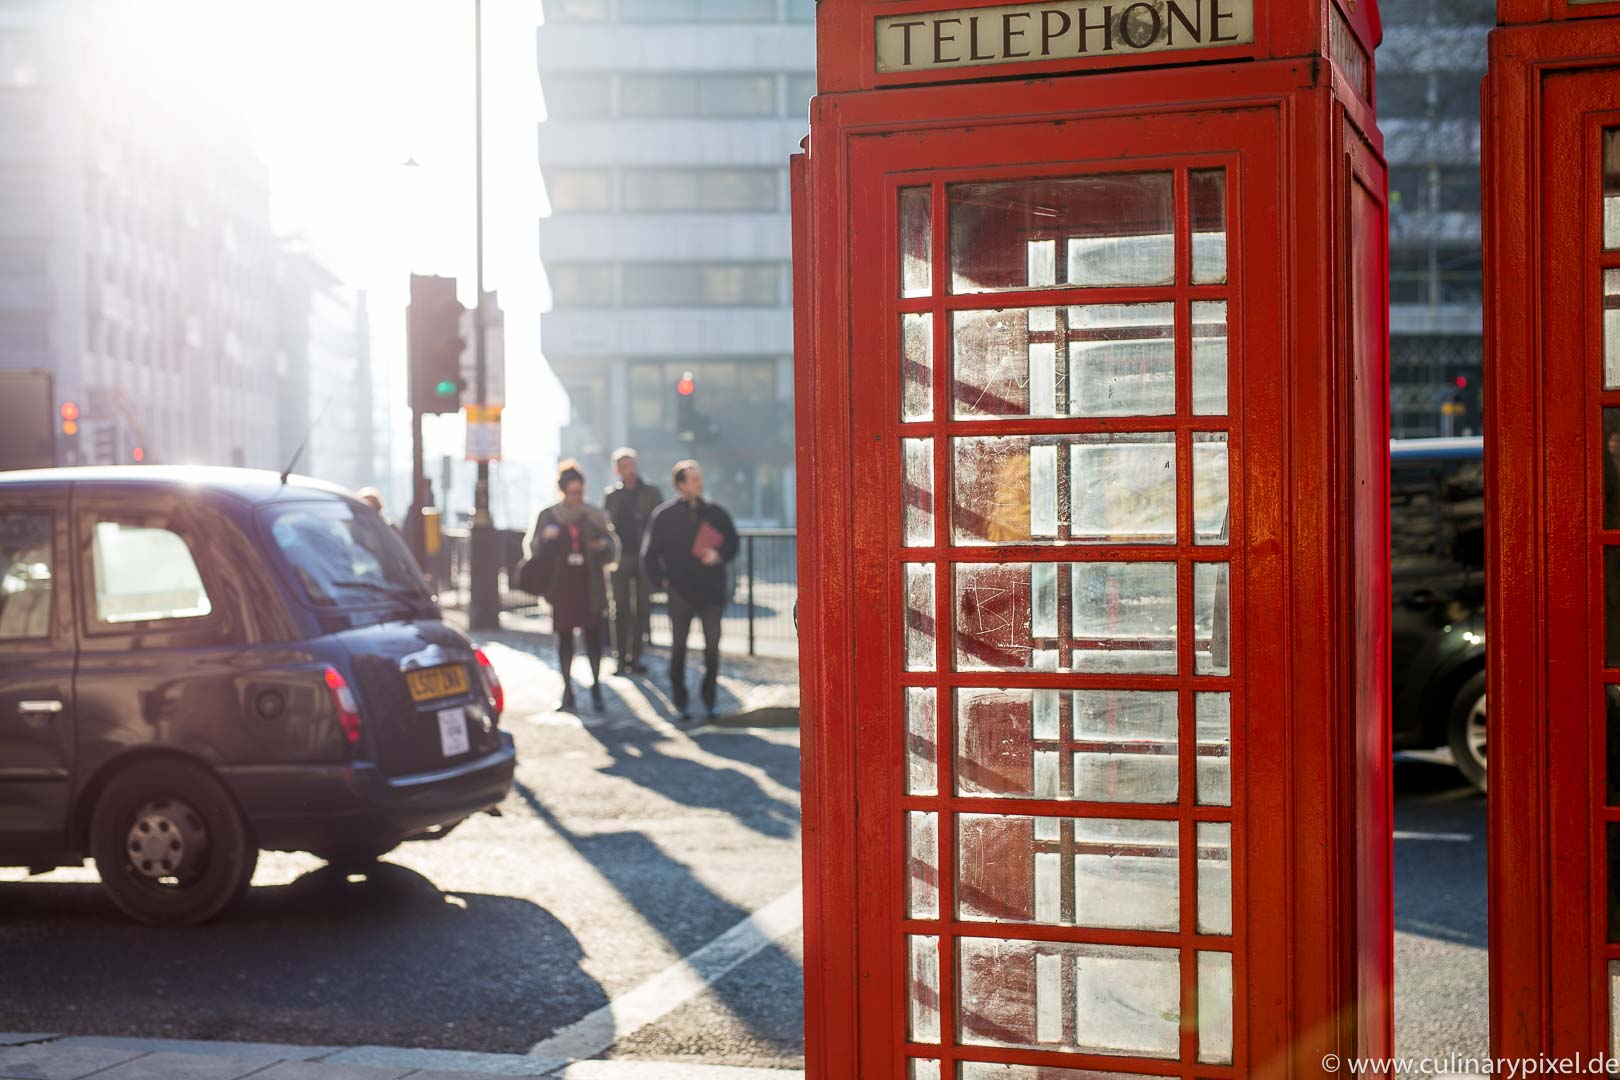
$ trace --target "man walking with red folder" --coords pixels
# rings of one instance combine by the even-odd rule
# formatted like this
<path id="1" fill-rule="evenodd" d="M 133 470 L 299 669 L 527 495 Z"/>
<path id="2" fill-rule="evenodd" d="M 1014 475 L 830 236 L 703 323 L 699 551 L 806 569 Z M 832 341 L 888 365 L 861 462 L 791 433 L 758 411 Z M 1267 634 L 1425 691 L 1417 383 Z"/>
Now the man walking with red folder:
<path id="1" fill-rule="evenodd" d="M 640 564 L 654 588 L 666 590 L 673 637 L 670 661 L 670 688 L 681 724 L 691 722 L 685 678 L 686 642 L 694 616 L 701 622 L 704 636 L 705 673 L 700 694 L 710 720 L 717 716 L 717 685 L 722 618 L 730 595 L 726 565 L 738 555 L 739 541 L 731 517 L 723 508 L 703 498 L 703 475 L 697 461 L 684 460 L 676 464 L 672 474 L 677 496 L 656 508 L 647 523 Z"/>

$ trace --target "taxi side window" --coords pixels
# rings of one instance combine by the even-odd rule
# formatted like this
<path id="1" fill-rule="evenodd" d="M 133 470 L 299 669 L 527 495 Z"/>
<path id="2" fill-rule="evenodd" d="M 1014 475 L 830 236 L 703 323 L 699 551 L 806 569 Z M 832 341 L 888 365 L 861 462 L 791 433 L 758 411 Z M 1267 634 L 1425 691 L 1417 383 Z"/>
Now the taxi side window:
<path id="1" fill-rule="evenodd" d="M 168 529 L 104 520 L 95 522 L 92 539 L 95 615 L 99 623 L 114 624 L 203 618 L 214 610 L 189 547 L 180 535 Z"/>
<path id="2" fill-rule="evenodd" d="M 0 640 L 47 639 L 51 628 L 51 603 L 53 583 L 52 520 L 49 513 L 34 511 L 0 511 Z"/>

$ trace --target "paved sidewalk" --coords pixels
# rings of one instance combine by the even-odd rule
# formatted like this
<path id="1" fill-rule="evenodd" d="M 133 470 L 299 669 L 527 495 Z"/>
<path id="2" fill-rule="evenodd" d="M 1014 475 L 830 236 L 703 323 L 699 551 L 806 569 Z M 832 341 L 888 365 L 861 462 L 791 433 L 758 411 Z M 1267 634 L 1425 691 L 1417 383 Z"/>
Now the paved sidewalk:
<path id="1" fill-rule="evenodd" d="M 719 683 L 720 718 L 707 724 L 716 727 L 795 727 L 799 725 L 799 668 L 797 660 L 777 657 L 722 655 Z M 502 630 L 472 634 L 478 642 L 497 642 L 540 659 L 556 673 L 556 645 L 547 620 L 529 619 L 507 612 L 502 619 Z M 649 710 L 671 720 L 675 713 L 668 692 L 668 649 L 654 647 L 642 658 L 648 673 L 615 682 L 615 693 L 623 697 L 631 687 Z M 694 708 L 698 707 L 698 692 L 702 677 L 702 649 L 688 648 L 687 685 Z M 583 691 L 590 681 L 586 658 L 576 655 L 573 673 L 581 716 L 590 715 L 589 698 Z M 560 677 L 547 682 L 543 690 L 552 696 L 548 711 L 561 691 Z M 602 678 L 614 677 L 616 664 L 610 657 L 602 662 Z M 446 612 L 447 620 L 466 626 L 460 612 Z"/>
<path id="2" fill-rule="evenodd" d="M 565 1080 L 802 1080 L 803 1072 L 631 1060 L 566 1061 L 531 1056 L 369 1046 L 349 1047 L 83 1037 L 62 1037 L 46 1033 L 0 1033 L 0 1080 L 199 1080 L 425 1080 L 479 1080 L 492 1076 L 561 1078 Z"/>

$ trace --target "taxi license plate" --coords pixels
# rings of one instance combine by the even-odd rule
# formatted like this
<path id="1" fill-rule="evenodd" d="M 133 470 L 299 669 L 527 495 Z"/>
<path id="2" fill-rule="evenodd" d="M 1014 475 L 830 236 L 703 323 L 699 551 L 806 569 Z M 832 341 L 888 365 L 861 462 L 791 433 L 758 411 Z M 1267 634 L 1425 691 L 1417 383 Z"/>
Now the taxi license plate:
<path id="1" fill-rule="evenodd" d="M 446 665 L 407 673 L 407 682 L 413 701 L 420 702 L 463 694 L 469 689 L 469 683 L 465 668 L 460 665 Z"/>

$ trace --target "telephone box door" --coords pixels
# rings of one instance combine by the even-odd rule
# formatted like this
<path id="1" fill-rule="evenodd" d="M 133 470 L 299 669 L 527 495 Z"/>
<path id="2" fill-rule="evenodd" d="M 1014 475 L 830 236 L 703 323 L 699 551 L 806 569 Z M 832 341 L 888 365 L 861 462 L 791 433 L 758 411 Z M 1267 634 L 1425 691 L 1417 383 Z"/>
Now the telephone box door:
<path id="1" fill-rule="evenodd" d="M 1277 110 L 1230 108 L 1110 119 L 1015 119 L 850 141 L 850 219 L 870 254 L 851 267 L 854 678 L 860 887 L 855 931 L 861 976 L 859 1075 L 990 1080 L 1011 1064 L 1222 1078 L 1281 1060 L 1285 1047 L 1251 1042 L 1246 1031 L 1278 1032 L 1290 989 L 1277 929 L 1285 924 L 1286 678 L 1262 657 L 1283 657 L 1289 597 L 1282 584 L 1284 365 Z"/>

